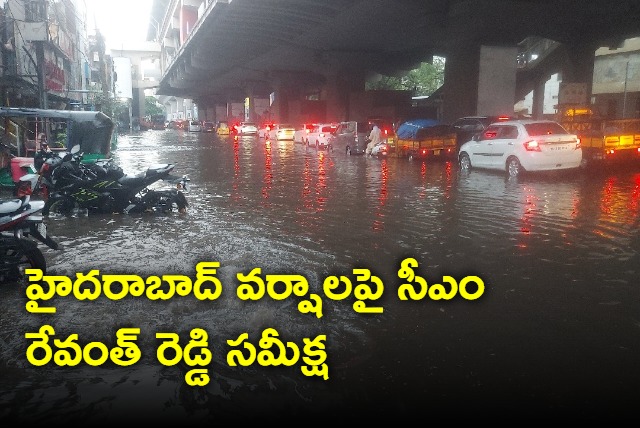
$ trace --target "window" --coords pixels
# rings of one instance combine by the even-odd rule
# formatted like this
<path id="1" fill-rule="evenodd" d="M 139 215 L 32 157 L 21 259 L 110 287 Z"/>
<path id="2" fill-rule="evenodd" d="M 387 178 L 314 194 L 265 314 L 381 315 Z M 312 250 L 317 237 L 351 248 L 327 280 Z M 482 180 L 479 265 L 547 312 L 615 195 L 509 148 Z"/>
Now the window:
<path id="1" fill-rule="evenodd" d="M 46 4 L 44 0 L 27 0 L 24 5 L 25 9 L 25 20 L 28 22 L 41 22 L 46 20 Z"/>
<path id="2" fill-rule="evenodd" d="M 497 138 L 506 139 L 514 139 L 518 137 L 518 132 L 516 127 L 514 126 L 503 126 L 498 128 L 499 130 Z"/>
<path id="3" fill-rule="evenodd" d="M 559 124 L 555 122 L 541 122 L 539 123 L 534 123 L 525 125 L 527 132 L 530 136 L 550 135 L 561 134 L 567 134 L 568 132 Z"/>
<path id="4" fill-rule="evenodd" d="M 489 126 L 486 130 L 482 135 L 482 139 L 485 140 L 496 139 L 499 131 L 499 127 L 493 126 Z"/>

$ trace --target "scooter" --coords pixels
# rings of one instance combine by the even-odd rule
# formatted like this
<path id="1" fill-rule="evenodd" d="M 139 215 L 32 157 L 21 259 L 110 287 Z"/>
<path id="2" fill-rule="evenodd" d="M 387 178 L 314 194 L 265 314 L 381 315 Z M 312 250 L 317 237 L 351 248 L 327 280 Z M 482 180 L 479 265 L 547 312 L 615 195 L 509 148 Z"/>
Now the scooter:
<path id="1" fill-rule="evenodd" d="M 37 187 L 38 178 L 39 178 L 37 171 L 34 165 L 34 159 L 29 157 L 22 157 L 14 155 L 10 146 L 0 142 L 0 151 L 2 152 L 0 156 L 4 160 L 0 162 L 3 166 L 0 170 L 0 187 L 11 189 L 14 196 L 19 197 L 26 195 L 31 195 Z"/>
<path id="2" fill-rule="evenodd" d="M 91 166 L 81 164 L 81 154 L 75 155 L 70 159 L 65 155 L 65 161 L 54 169 L 52 176 L 52 182 L 55 190 L 50 195 L 43 210 L 44 215 L 56 214 L 69 215 L 80 209 L 95 213 L 138 213 L 151 211 L 168 212 L 175 210 L 185 212 L 188 204 L 183 192 L 188 190 L 188 176 L 177 178 L 170 175 L 175 166 L 174 164 L 161 164 L 150 166 L 146 171 L 133 175 L 125 175 L 119 167 L 108 160 L 102 160 Z M 151 189 L 147 186 L 164 179 L 177 185 L 174 189 Z M 71 152 L 77 151 L 75 146 Z"/>
<path id="3" fill-rule="evenodd" d="M 46 274 L 46 259 L 35 241 L 27 238 L 32 237 L 53 249 L 59 249 L 59 245 L 48 235 L 46 225 L 41 214 L 45 204 L 44 201 L 31 200 L 31 196 L 26 195 L 16 199 L 0 200 L 0 283 L 22 280 L 25 268 L 35 268 L 40 269 Z"/>

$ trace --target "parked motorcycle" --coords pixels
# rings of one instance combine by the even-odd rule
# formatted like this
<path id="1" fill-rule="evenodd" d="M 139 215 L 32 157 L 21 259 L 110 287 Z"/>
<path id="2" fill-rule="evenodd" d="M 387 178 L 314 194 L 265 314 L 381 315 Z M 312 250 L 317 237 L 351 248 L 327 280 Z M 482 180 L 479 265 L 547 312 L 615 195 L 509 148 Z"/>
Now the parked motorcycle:
<path id="1" fill-rule="evenodd" d="M 41 213 L 45 205 L 44 201 L 31 200 L 31 196 L 26 195 L 20 198 L 5 200 L 0 200 L 0 283 L 20 280 L 23 276 L 25 268 L 37 268 L 46 273 L 46 259 L 35 241 L 27 238 L 32 237 L 53 249 L 59 249 L 58 245 L 47 233 L 47 229 Z"/>
<path id="2" fill-rule="evenodd" d="M 44 215 L 56 214 L 63 215 L 70 215 L 77 209 L 87 210 L 91 213 L 136 213 L 152 211 L 165 213 L 175 210 L 185 213 L 188 204 L 183 191 L 188 191 L 188 176 L 177 177 L 169 175 L 175 169 L 175 164 L 161 164 L 150 166 L 146 171 L 133 175 L 125 175 L 119 167 L 110 159 L 99 160 L 92 164 L 81 164 L 81 156 L 74 147 L 71 152 L 71 158 L 67 155 L 62 163 L 53 170 L 52 179 L 54 191 L 50 195 L 43 210 Z M 162 179 L 175 185 L 175 187 L 164 189 L 152 189 L 148 187 Z"/>

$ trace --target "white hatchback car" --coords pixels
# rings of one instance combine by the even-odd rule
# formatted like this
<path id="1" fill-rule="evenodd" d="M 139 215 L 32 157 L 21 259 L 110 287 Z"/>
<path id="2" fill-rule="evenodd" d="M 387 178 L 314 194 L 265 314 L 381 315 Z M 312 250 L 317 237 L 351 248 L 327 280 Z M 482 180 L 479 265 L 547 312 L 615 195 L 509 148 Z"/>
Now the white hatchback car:
<path id="1" fill-rule="evenodd" d="M 294 140 L 295 129 L 292 125 L 288 124 L 273 124 L 268 133 L 268 134 L 265 138 L 273 140 Z"/>
<path id="2" fill-rule="evenodd" d="M 540 171 L 574 169 L 580 167 L 582 156 L 580 140 L 575 134 L 570 134 L 558 122 L 547 120 L 513 120 L 490 124 L 482 133 L 474 135 L 473 139 L 461 145 L 458 154 L 460 169 L 481 168 L 505 171 L 509 176 L 517 176 L 523 171 Z"/>
<path id="3" fill-rule="evenodd" d="M 323 149 L 330 148 L 332 138 L 339 125 L 330 123 L 328 124 L 319 124 L 313 127 L 310 132 L 306 135 L 305 139 L 305 143 L 307 146 L 314 147 L 317 149 Z"/>
<path id="4" fill-rule="evenodd" d="M 243 122 L 237 127 L 237 131 L 238 135 L 257 135 L 258 133 L 258 128 L 255 123 L 251 122 Z"/>

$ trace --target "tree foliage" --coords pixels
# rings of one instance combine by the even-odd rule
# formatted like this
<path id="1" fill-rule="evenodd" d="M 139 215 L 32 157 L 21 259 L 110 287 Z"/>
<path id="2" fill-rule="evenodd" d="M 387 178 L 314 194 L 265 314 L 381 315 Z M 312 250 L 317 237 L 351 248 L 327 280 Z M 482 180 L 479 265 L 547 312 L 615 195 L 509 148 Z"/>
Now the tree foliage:
<path id="1" fill-rule="evenodd" d="M 145 109 L 146 115 L 152 116 L 163 115 L 165 114 L 164 108 L 159 104 L 154 96 L 145 96 Z"/>
<path id="2" fill-rule="evenodd" d="M 433 63 L 424 62 L 417 68 L 408 72 L 405 76 L 398 77 L 388 76 L 384 76 L 379 80 L 375 82 L 367 82 L 366 89 L 371 90 L 379 89 L 406 90 L 413 91 L 413 96 L 429 96 L 439 88 L 444 82 L 444 77 L 445 59 L 441 57 L 433 57 Z"/>

